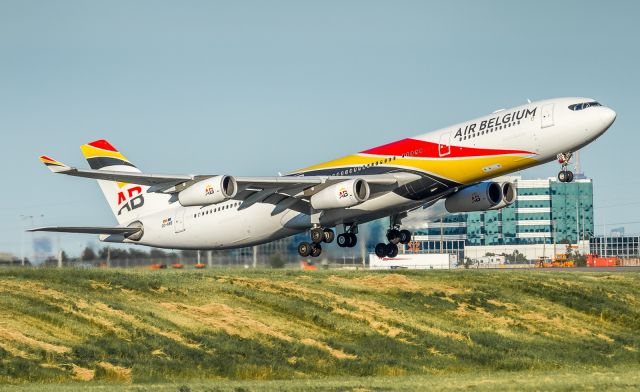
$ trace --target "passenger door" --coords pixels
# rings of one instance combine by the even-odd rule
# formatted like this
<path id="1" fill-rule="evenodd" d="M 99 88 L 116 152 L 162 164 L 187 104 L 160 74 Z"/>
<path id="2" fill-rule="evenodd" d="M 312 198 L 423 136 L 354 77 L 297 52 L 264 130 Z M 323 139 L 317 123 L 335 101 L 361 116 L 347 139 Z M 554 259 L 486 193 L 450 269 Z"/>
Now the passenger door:
<path id="1" fill-rule="evenodd" d="M 448 132 L 441 135 L 440 135 L 438 148 L 439 154 L 440 157 L 444 157 L 450 155 L 451 150 L 450 149 L 450 132 Z"/>
<path id="2" fill-rule="evenodd" d="M 541 111 L 541 128 L 545 128 L 550 127 L 554 125 L 554 120 L 553 116 L 554 108 L 554 104 L 552 103 L 550 104 L 546 104 L 542 106 Z"/>
<path id="3" fill-rule="evenodd" d="M 183 232 L 185 231 L 185 227 L 184 220 L 186 209 L 181 207 L 178 207 L 175 214 L 174 230 L 176 234 L 177 233 Z"/>

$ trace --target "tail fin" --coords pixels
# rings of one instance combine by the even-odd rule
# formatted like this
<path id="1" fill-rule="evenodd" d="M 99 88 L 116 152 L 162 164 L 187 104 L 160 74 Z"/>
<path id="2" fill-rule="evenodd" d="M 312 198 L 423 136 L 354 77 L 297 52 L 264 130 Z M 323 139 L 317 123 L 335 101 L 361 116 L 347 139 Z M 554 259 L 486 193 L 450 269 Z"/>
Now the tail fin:
<path id="1" fill-rule="evenodd" d="M 147 193 L 148 186 L 103 180 L 97 180 L 100 187 L 117 220 L 121 224 L 125 224 L 151 212 L 159 210 L 168 206 L 169 195 L 153 193 Z M 82 152 L 92 169 L 97 170 L 109 170 L 140 173 L 139 169 L 106 140 L 97 140 L 81 146 Z M 52 164 L 60 163 L 52 160 Z M 52 169 L 48 163 L 43 161 Z"/>

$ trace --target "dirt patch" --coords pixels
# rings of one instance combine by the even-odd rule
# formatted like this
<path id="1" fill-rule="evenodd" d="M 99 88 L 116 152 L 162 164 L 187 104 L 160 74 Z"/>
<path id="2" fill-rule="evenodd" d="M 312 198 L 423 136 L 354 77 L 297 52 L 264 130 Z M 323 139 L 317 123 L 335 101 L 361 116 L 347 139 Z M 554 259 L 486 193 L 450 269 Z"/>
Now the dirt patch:
<path id="1" fill-rule="evenodd" d="M 94 379 L 95 375 L 95 370 L 90 369 L 81 367 L 74 364 L 72 366 L 73 377 L 78 380 L 83 381 L 90 381 Z"/>
<path id="2" fill-rule="evenodd" d="M 356 355 L 349 354 L 337 349 L 335 349 L 322 342 L 320 342 L 310 338 L 301 339 L 301 343 L 318 348 L 324 351 L 326 351 L 334 357 L 338 359 L 357 359 Z"/>
<path id="3" fill-rule="evenodd" d="M 118 366 L 112 364 L 107 362 L 100 362 L 96 364 L 107 372 L 107 377 L 112 380 L 121 382 L 126 383 L 131 383 L 132 379 L 132 369 Z"/>

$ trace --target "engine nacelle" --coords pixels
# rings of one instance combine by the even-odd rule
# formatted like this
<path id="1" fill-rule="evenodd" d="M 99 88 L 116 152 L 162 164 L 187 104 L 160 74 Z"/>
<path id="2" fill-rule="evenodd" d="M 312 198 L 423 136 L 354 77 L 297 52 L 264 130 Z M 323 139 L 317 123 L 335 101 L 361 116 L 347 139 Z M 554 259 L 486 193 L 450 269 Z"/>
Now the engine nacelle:
<path id="1" fill-rule="evenodd" d="M 224 201 L 235 196 L 238 190 L 237 183 L 234 177 L 223 175 L 202 180 L 190 186 L 178 194 L 178 200 L 182 206 L 198 206 L 216 204 Z"/>
<path id="2" fill-rule="evenodd" d="M 482 182 L 477 184 L 464 188 L 454 193 L 446 198 L 445 203 L 446 210 L 452 213 L 486 211 L 501 203 L 503 198 L 502 188 L 497 182 Z"/>
<path id="3" fill-rule="evenodd" d="M 369 199 L 370 193 L 370 188 L 367 182 L 361 179 L 352 179 L 335 184 L 328 187 L 313 195 L 310 200 L 312 207 L 317 210 L 339 208 L 345 208 L 355 206 Z"/>
<path id="4" fill-rule="evenodd" d="M 515 184 L 509 182 L 505 182 L 501 184 L 502 197 L 502 201 L 498 204 L 490 208 L 490 210 L 495 210 L 503 208 L 511 204 L 516 201 L 517 195 L 517 190 Z"/>

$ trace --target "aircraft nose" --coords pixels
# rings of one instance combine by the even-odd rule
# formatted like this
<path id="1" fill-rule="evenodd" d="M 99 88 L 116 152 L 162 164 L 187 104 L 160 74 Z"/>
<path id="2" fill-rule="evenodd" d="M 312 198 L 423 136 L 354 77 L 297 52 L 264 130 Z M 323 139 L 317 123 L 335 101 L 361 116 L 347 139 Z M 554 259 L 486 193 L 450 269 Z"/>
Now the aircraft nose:
<path id="1" fill-rule="evenodd" d="M 613 123 L 615 120 L 617 116 L 616 112 L 614 110 L 607 107 L 604 107 L 602 116 L 604 123 L 605 129 L 609 128 Z"/>

